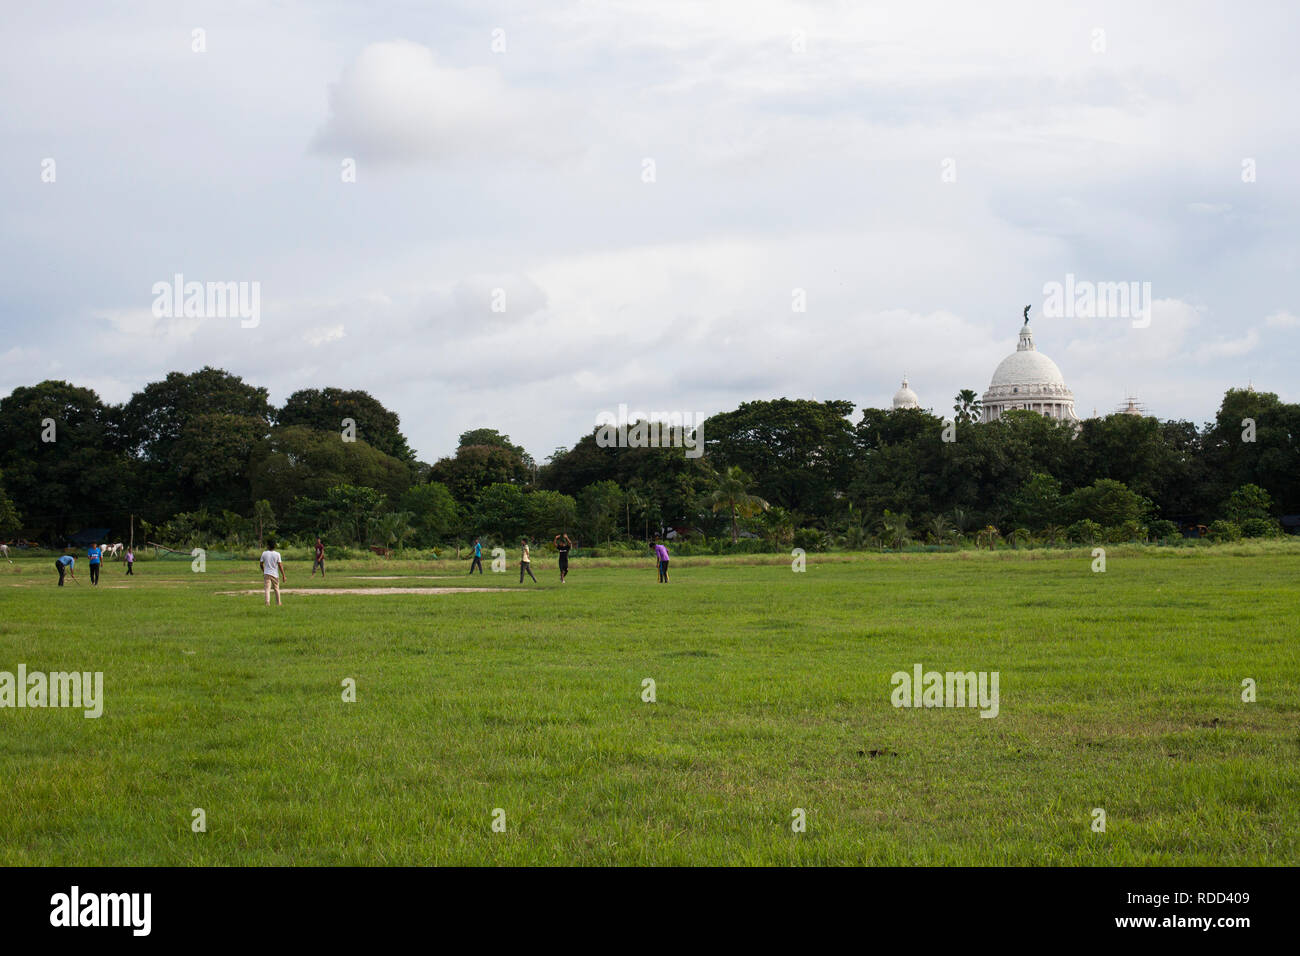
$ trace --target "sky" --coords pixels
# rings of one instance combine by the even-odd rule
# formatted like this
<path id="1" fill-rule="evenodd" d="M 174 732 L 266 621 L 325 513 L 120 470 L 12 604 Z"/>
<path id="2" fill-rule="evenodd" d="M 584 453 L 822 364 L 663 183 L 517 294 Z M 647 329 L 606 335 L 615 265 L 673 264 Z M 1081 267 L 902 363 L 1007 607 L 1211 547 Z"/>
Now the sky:
<path id="1" fill-rule="evenodd" d="M 781 395 L 886 407 L 905 374 L 924 406 L 949 415 L 958 389 L 986 390 L 997 363 L 1014 348 L 1027 303 L 1037 347 L 1060 366 L 1082 417 L 1117 410 L 1131 394 L 1157 417 L 1209 421 L 1228 387 L 1254 386 L 1300 402 L 1300 315 L 1296 92 L 1300 7 L 1285 3 L 898 3 L 657 0 L 582 2 L 140 2 L 6 4 L 0 59 L 0 394 L 52 377 L 89 387 L 113 404 L 167 373 L 216 365 L 268 389 L 276 404 L 301 387 L 364 388 L 396 413 L 422 461 L 453 454 L 460 432 L 494 426 L 541 460 L 592 430 L 599 413 L 630 409 L 706 414 Z M 1147 316 L 1048 314 L 1048 288 L 1071 283 L 1136 283 Z M 154 286 L 182 279 L 258 289 L 256 322 L 221 308 L 167 315 Z"/>

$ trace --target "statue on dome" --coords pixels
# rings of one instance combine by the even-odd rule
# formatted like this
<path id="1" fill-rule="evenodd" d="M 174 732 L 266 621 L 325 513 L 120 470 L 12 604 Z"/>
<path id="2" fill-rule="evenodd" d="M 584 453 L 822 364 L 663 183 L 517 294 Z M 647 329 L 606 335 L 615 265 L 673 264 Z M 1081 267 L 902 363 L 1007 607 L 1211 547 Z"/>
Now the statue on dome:
<path id="1" fill-rule="evenodd" d="M 1031 306 L 1027 304 L 1024 308 L 1024 324 L 1027 325 L 1029 320 L 1029 313 Z"/>

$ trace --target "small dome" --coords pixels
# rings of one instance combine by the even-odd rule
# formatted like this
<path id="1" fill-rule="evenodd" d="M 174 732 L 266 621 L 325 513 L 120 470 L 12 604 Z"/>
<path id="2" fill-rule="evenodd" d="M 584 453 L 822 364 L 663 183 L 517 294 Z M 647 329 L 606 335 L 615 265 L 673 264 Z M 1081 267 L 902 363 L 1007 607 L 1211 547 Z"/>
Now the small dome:
<path id="1" fill-rule="evenodd" d="M 907 378 L 904 376 L 901 388 L 896 392 L 893 398 L 892 403 L 894 409 L 920 409 L 919 396 L 909 387 Z"/>

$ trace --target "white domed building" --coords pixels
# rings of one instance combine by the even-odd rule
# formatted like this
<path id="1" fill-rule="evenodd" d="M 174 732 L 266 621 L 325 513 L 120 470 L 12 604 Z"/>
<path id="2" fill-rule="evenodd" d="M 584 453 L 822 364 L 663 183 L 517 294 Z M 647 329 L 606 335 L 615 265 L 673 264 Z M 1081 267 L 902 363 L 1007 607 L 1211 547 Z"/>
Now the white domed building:
<path id="1" fill-rule="evenodd" d="M 919 396 L 910 388 L 905 374 L 901 387 L 895 394 L 892 401 L 892 406 L 894 410 L 905 409 L 920 409 Z"/>
<path id="2" fill-rule="evenodd" d="M 1074 399 L 1057 365 L 1047 356 L 1036 350 L 1026 311 L 1026 321 L 1020 332 L 1017 350 L 1002 361 L 995 371 L 989 388 L 982 397 L 982 422 L 997 421 L 1004 412 L 1023 409 L 1036 412 L 1052 419 L 1077 423 L 1080 421 L 1074 410 Z"/>

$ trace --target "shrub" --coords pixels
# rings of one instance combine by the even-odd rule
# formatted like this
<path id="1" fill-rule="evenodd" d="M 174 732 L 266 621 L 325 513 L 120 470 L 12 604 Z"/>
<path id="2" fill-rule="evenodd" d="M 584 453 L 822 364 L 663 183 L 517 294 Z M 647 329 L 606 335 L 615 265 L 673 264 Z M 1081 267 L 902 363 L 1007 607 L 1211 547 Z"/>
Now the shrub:
<path id="1" fill-rule="evenodd" d="M 1217 519 L 1209 526 L 1207 536 L 1211 540 L 1217 542 L 1238 541 L 1242 536 L 1242 530 L 1240 526 L 1233 522 L 1222 519 Z"/>
<path id="2" fill-rule="evenodd" d="M 1152 522 L 1149 528 L 1149 536 L 1152 540 L 1159 541 L 1167 541 L 1179 536 L 1179 530 L 1178 526 L 1175 522 L 1165 519 L 1160 519 Z"/>
<path id="3" fill-rule="evenodd" d="M 792 546 L 801 548 L 807 552 L 819 552 L 825 550 L 825 536 L 821 529 L 806 527 L 795 530 Z"/>
<path id="4" fill-rule="evenodd" d="M 1129 519 L 1116 526 L 1107 529 L 1105 535 L 1108 543 L 1120 543 L 1144 541 L 1147 536 L 1147 528 L 1135 519 Z"/>
<path id="5" fill-rule="evenodd" d="M 1274 520 L 1267 518 L 1253 517 L 1242 521 L 1240 526 L 1242 536 L 1248 538 L 1255 538 L 1276 537 L 1282 534 L 1280 524 Z"/>
<path id="6" fill-rule="evenodd" d="M 1066 530 L 1067 535 L 1071 541 L 1080 544 L 1094 544 L 1101 540 L 1103 529 L 1101 525 L 1090 519 L 1085 519 L 1072 523 Z"/>

